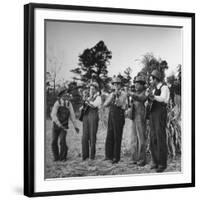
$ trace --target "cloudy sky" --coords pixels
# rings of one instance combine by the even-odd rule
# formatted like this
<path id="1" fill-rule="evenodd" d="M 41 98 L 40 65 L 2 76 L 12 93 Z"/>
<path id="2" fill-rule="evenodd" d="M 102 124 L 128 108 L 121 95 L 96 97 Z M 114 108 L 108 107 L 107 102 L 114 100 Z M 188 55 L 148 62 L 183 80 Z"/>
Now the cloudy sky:
<path id="1" fill-rule="evenodd" d="M 57 60 L 57 64 L 60 68 L 58 75 L 58 79 L 71 80 L 74 75 L 70 70 L 77 67 L 78 61 L 78 56 L 82 53 L 84 49 L 92 47 L 101 40 L 103 40 L 107 46 L 112 52 L 112 57 L 109 67 L 108 65 L 109 75 L 112 76 L 124 71 L 125 68 L 130 67 L 132 68 L 132 76 L 136 75 L 140 70 L 142 66 L 141 65 L 140 60 L 145 53 L 152 52 L 157 57 L 167 61 L 169 66 L 168 74 L 176 70 L 177 65 L 182 63 L 182 32 L 180 28 L 158 27 L 127 25 L 88 23 L 69 22 L 61 21 L 46 21 L 46 53 L 48 60 Z M 47 71 L 51 70 L 53 65 L 51 65 L 47 61 Z"/>

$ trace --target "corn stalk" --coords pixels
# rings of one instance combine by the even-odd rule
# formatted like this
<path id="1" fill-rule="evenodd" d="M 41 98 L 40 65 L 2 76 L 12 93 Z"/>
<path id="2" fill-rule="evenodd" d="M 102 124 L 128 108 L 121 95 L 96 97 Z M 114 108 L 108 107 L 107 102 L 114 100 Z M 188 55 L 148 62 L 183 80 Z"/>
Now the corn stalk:
<path id="1" fill-rule="evenodd" d="M 173 107 L 170 105 L 169 104 L 167 111 L 168 109 L 167 124 L 166 130 L 167 140 L 168 154 L 173 157 L 177 156 L 176 155 L 181 153 L 181 132 L 180 121 L 178 117 L 180 115 L 176 113 L 176 107 L 177 106 Z"/>

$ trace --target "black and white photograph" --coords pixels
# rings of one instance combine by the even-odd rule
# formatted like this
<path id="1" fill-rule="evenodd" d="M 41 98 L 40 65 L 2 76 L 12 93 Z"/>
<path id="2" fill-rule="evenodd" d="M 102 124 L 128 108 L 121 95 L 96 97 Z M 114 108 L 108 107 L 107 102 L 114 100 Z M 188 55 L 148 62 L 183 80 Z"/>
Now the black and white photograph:
<path id="1" fill-rule="evenodd" d="M 168 173 L 172 172 L 181 173 L 182 154 L 181 97 L 182 45 L 182 29 L 178 27 L 152 26 L 123 24 L 79 22 L 57 20 L 45 20 L 45 175 L 45 179 L 90 176 L 115 176 L 115 175 Z"/>
<path id="2" fill-rule="evenodd" d="M 26 85 L 25 92 L 24 173 L 24 180 L 25 196 L 38 196 L 106 192 L 111 192 L 182 187 L 194 187 L 194 147 L 195 138 L 194 133 L 194 113 L 195 109 L 194 90 L 194 14 L 190 13 L 138 10 L 128 9 L 45 4 L 30 4 L 25 6 L 25 69 L 24 77 Z"/>
<path id="3" fill-rule="evenodd" d="M 43 198 L 58 200 L 65 199 L 82 200 L 130 200 L 178 200 L 199 199 L 200 174 L 198 170 L 200 166 L 200 146 L 198 142 L 200 138 L 200 124 L 198 120 L 200 116 L 200 93 L 198 87 L 200 83 L 200 58 L 199 54 L 200 50 L 200 5 L 198 0 L 183 1 L 173 0 L 164 1 L 156 0 L 142 0 L 138 1 L 128 0 L 52 0 L 20 0 L 2 1 L 1 18 L 1 104 L 1 166 L 0 170 L 1 184 L 1 190 L 0 199 L 21 200 L 35 197 L 39 200 Z"/>

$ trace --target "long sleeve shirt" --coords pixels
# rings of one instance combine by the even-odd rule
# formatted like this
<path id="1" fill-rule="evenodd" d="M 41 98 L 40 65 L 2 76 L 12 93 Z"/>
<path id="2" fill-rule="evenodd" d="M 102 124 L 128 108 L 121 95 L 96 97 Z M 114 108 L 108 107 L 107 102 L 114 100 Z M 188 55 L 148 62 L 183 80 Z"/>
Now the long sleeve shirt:
<path id="1" fill-rule="evenodd" d="M 147 96 L 145 94 L 145 90 L 141 91 L 133 92 L 132 91 L 131 96 L 133 99 L 132 108 L 131 106 L 132 110 L 132 116 L 133 120 L 138 121 L 142 121 L 143 123 L 145 119 L 145 115 L 146 109 L 145 111 L 145 106 L 144 102 L 147 100 Z"/>
<path id="2" fill-rule="evenodd" d="M 100 109 L 102 102 L 101 96 L 97 94 L 97 95 L 94 101 L 90 100 L 89 103 L 90 106 L 91 104 L 91 107 Z"/>
<path id="3" fill-rule="evenodd" d="M 127 99 L 127 93 L 122 91 L 121 92 L 120 96 L 116 98 L 115 102 L 115 106 L 116 105 L 120 107 L 125 110 L 126 109 Z M 110 94 L 104 104 L 105 107 L 109 106 L 112 102 L 114 100 L 115 96 L 114 92 Z"/>
<path id="4" fill-rule="evenodd" d="M 168 102 L 170 97 L 170 93 L 169 89 L 167 85 L 163 85 L 162 87 L 162 83 L 160 83 L 157 85 L 157 89 L 160 89 L 161 87 L 161 94 L 159 96 L 157 95 L 154 96 L 154 99 L 159 102 L 169 103 Z M 154 89 L 153 94 L 155 91 Z"/>
<path id="5" fill-rule="evenodd" d="M 58 119 L 57 117 L 57 113 L 59 106 L 65 106 L 64 105 L 64 100 L 62 99 L 60 99 L 61 105 L 60 105 L 58 101 L 56 101 L 52 109 L 51 115 L 52 121 L 56 123 L 59 126 L 61 126 L 61 124 Z M 69 104 L 67 100 L 66 101 L 66 107 L 69 109 L 70 115 L 69 117 L 73 124 L 74 128 L 77 128 L 78 127 L 76 122 L 74 110 L 72 105 L 70 101 Z"/>
<path id="6" fill-rule="evenodd" d="M 147 100 L 147 96 L 145 94 L 145 90 L 139 93 L 140 92 L 134 92 L 130 93 L 130 94 L 134 100 L 142 102 L 145 102 Z"/>

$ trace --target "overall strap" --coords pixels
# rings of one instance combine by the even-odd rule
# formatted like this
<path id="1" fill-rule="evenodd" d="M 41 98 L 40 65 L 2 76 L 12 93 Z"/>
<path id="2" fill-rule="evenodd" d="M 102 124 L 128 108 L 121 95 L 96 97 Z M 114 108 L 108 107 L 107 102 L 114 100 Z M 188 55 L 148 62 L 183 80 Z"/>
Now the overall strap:
<path id="1" fill-rule="evenodd" d="M 116 100 L 116 95 L 114 95 L 112 100 L 111 103 L 112 104 L 114 105 Z"/>
<path id="2" fill-rule="evenodd" d="M 163 82 L 160 88 L 160 91 L 163 86 L 167 86 L 165 82 Z"/>
<path id="3" fill-rule="evenodd" d="M 69 109 L 70 103 L 68 100 L 65 100 L 64 103 L 64 107 L 68 107 Z"/>
<path id="4" fill-rule="evenodd" d="M 60 106 L 61 104 L 61 99 L 59 97 L 58 102 Z"/>
<path id="5" fill-rule="evenodd" d="M 64 107 L 66 107 L 66 101 L 64 99 Z"/>

